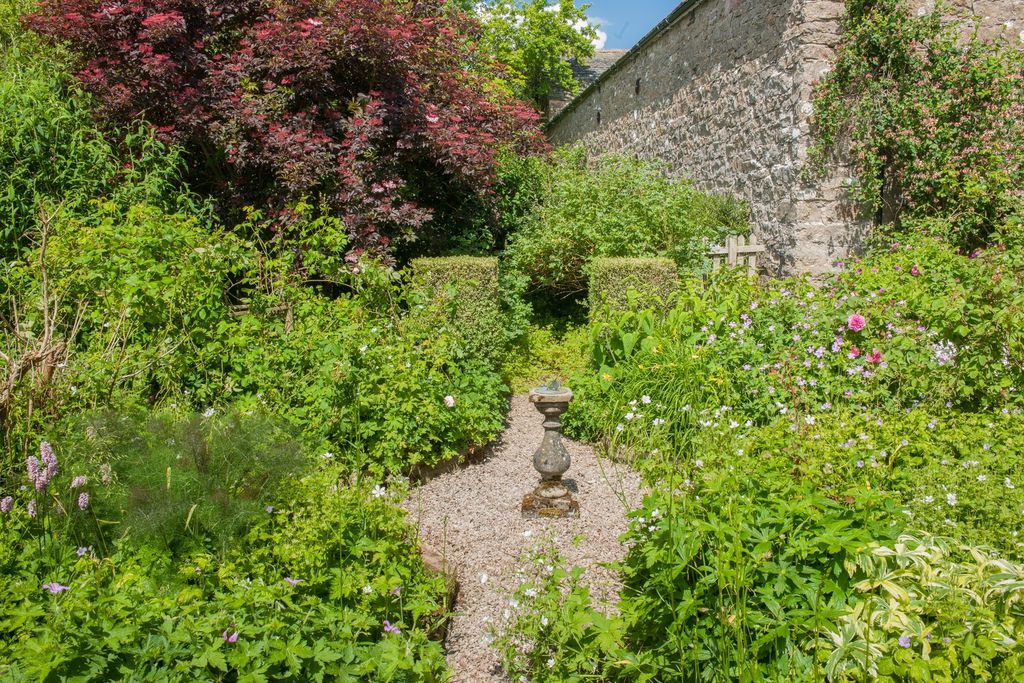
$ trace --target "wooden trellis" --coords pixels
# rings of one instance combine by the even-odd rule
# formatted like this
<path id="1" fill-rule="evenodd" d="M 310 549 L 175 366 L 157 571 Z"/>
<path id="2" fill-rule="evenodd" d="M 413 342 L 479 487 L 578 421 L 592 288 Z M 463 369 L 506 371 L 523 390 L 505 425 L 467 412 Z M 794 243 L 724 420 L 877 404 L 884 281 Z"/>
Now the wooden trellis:
<path id="1" fill-rule="evenodd" d="M 765 246 L 757 243 L 756 239 L 753 235 L 748 238 L 743 236 L 728 236 L 725 247 L 719 246 L 714 247 L 707 253 L 712 262 L 712 271 L 718 271 L 724 263 L 730 267 L 743 266 L 747 267 L 751 276 L 757 276 L 757 256 L 765 251 Z"/>

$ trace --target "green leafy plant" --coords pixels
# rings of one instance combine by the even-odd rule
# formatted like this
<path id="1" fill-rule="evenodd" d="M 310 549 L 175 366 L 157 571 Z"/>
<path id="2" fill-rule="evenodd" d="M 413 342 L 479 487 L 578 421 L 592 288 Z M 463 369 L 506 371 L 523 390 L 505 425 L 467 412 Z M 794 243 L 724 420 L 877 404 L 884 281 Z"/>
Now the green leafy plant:
<path id="1" fill-rule="evenodd" d="M 366 485 L 347 486 L 334 465 L 291 485 L 222 559 L 201 550 L 176 556 L 146 545 L 122 544 L 107 558 L 60 535 L 40 539 L 21 505 L 0 516 L 0 581 L 3 609 L 0 619 L 0 674 L 5 680 L 24 681 L 48 678 L 98 678 L 240 680 L 343 680 L 442 681 L 447 674 L 441 645 L 430 638 L 447 616 L 444 579 L 425 572 L 412 531 L 381 486 L 374 494 Z"/>
<path id="2" fill-rule="evenodd" d="M 680 285 L 676 264 L 668 258 L 596 258 L 589 265 L 588 308 L 592 318 L 600 316 L 605 307 L 613 309 L 644 308 L 648 305 L 663 308 L 670 308 L 675 294 Z"/>
<path id="3" fill-rule="evenodd" d="M 120 521 L 120 525 L 106 529 L 106 535 L 84 545 L 110 547 L 115 539 L 123 534 L 171 549 L 198 544 L 219 549 L 223 554 L 275 500 L 282 481 L 302 475 L 310 466 L 310 459 L 297 439 L 268 416 L 210 409 L 201 415 L 108 412 L 91 415 L 66 427 L 69 438 L 65 451 L 67 466 L 95 482 L 107 482 L 93 493 L 93 504 L 101 518 Z"/>
<path id="4" fill-rule="evenodd" d="M 820 165 L 830 152 L 847 151 L 857 173 L 854 196 L 899 225 L 906 218 L 947 217 L 948 234 L 970 249 L 984 242 L 1002 221 L 1019 210 L 1024 173 L 1019 142 L 1024 135 L 1024 50 L 1007 40 L 983 41 L 960 21 L 943 21 L 948 8 L 942 2 L 927 12 L 917 14 L 905 0 L 853 0 L 846 3 L 842 40 L 832 69 L 818 87 L 815 100 L 815 120 L 820 143 L 813 153 Z"/>
<path id="5" fill-rule="evenodd" d="M 542 171 L 542 191 L 520 230 L 511 238 L 506 255 L 512 268 L 529 276 L 533 289 L 546 290 L 563 299 L 587 292 L 588 264 L 596 257 L 644 257 L 661 256 L 672 259 L 681 269 L 700 270 L 707 242 L 723 235 L 746 231 L 746 212 L 736 200 L 705 195 L 685 181 L 668 179 L 657 166 L 624 157 L 608 156 L 588 161 L 581 146 L 560 151 Z"/>

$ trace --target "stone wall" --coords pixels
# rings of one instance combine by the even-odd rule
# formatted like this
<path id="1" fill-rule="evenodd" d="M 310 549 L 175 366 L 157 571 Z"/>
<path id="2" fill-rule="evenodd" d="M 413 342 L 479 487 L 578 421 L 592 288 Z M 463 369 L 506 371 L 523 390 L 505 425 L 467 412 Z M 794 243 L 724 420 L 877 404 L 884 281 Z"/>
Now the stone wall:
<path id="1" fill-rule="evenodd" d="M 827 71 L 838 37 L 843 0 L 687 0 L 669 17 L 673 22 L 655 30 L 552 121 L 548 134 L 557 145 L 582 140 L 592 152 L 620 152 L 666 163 L 671 173 L 692 178 L 703 190 L 739 196 L 749 202 L 755 235 L 769 247 L 767 271 L 776 274 L 825 271 L 860 245 L 873 222 L 845 196 L 848 170 L 837 164 L 828 177 L 807 183 L 802 175 L 810 144 L 811 97 L 813 85 Z M 959 0 L 959 4 L 979 15 L 985 33 L 1024 30 L 1024 0 Z"/>

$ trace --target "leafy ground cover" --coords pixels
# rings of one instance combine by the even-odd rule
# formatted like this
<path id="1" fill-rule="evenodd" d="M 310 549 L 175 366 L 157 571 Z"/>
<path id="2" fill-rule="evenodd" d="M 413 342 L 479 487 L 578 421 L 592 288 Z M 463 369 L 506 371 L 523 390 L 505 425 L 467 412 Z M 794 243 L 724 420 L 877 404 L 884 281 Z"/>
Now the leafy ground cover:
<path id="1" fill-rule="evenodd" d="M 849 133 L 863 179 L 858 191 L 893 214 L 864 259 L 851 259 L 823 283 L 797 279 L 755 284 L 736 273 L 700 280 L 702 244 L 745 226 L 742 208 L 628 158 L 588 159 L 577 149 L 551 157 L 519 157 L 537 138 L 534 115 L 509 97 L 487 55 L 471 56 L 475 23 L 444 3 L 218 3 L 208 16 L 197 3 L 139 3 L 123 11 L 89 13 L 87 3 L 43 3 L 29 23 L 54 40 L 85 37 L 76 46 L 41 42 L 18 19 L 30 3 L 0 7 L 0 230 L 2 234 L 0 382 L 0 679 L 443 680 L 448 676 L 438 640 L 448 610 L 445 581 L 426 570 L 397 502 L 410 475 L 490 441 L 501 427 L 508 394 L 560 375 L 578 392 L 565 427 L 642 469 L 654 493 L 633 516 L 618 616 L 594 612 L 575 572 L 549 557 L 515 598 L 520 608 L 500 640 L 510 674 L 532 680 L 1015 680 L 1023 669 L 1022 415 L 1024 242 L 1019 201 L 1020 51 L 962 39 L 957 27 L 886 1 L 850 4 L 847 41 L 819 96 L 820 158 Z M 586 325 L 578 323 L 596 257 L 668 257 L 681 269 L 683 287 L 658 309 L 605 310 L 596 296 Z M 430 279 L 395 267 L 391 259 L 494 252 L 505 246 L 500 267 L 481 259 L 433 262 Z"/>
<path id="2" fill-rule="evenodd" d="M 1024 669 L 1024 543 L 1020 538 L 1024 357 L 1020 196 L 1014 180 L 1020 173 L 1020 49 L 1005 42 L 987 44 L 937 12 L 915 12 L 899 0 L 849 1 L 834 70 L 820 83 L 815 110 L 819 139 L 817 162 L 849 151 L 859 176 L 851 191 L 889 223 L 878 231 L 865 256 L 837 264 L 837 273 L 819 282 L 798 279 L 753 283 L 740 273 L 685 283 L 670 309 L 599 310 L 588 327 L 592 366 L 572 380 L 577 398 L 564 420 L 569 433 L 603 443 L 612 457 L 625 458 L 645 472 L 653 490 L 624 539 L 633 546 L 620 568 L 624 586 L 615 616 L 596 612 L 576 573 L 548 555 L 512 599 L 517 608 L 499 635 L 507 669 L 522 680 L 1011 681 Z"/>
<path id="3" fill-rule="evenodd" d="M 603 442 L 614 457 L 624 457 L 647 474 L 653 491 L 625 539 L 634 545 L 621 569 L 625 587 L 615 620 L 593 612 L 567 570 L 525 583 L 515 601 L 524 605 L 502 641 L 509 669 L 535 680 L 689 680 L 711 671 L 746 680 L 856 680 L 865 674 L 885 680 L 1012 680 L 1022 665 L 1024 546 L 1017 523 L 1024 511 L 1021 429 L 1023 364 L 1018 225 L 1009 223 L 998 246 L 968 255 L 931 235 L 913 234 L 887 242 L 821 284 L 792 279 L 761 286 L 738 274 L 682 289 L 674 310 L 608 311 L 590 327 L 594 369 L 574 378 L 575 399 L 565 420 L 569 434 Z"/>

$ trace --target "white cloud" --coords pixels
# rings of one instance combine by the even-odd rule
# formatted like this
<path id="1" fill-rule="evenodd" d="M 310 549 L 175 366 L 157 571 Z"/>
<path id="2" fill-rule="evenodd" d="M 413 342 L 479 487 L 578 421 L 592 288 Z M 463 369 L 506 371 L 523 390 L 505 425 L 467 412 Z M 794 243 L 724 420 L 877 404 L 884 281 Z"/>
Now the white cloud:
<path id="1" fill-rule="evenodd" d="M 589 23 L 595 29 L 596 35 L 592 42 L 595 49 L 599 50 L 604 48 L 606 44 L 608 36 L 606 31 L 601 30 L 603 26 L 608 26 L 612 23 L 597 17 L 593 17 L 585 21 L 579 21 L 573 24 L 573 28 L 580 31 Z M 550 11 L 558 11 L 559 7 L 557 4 L 551 4 L 544 8 Z"/>

